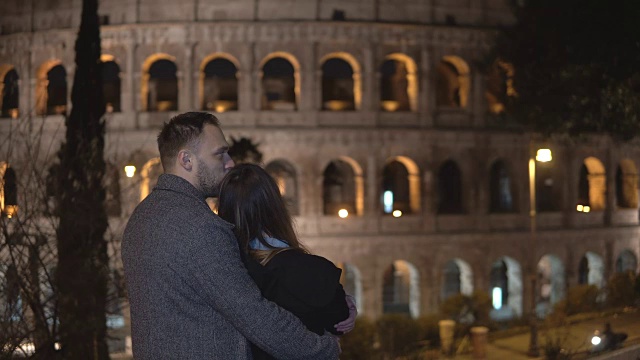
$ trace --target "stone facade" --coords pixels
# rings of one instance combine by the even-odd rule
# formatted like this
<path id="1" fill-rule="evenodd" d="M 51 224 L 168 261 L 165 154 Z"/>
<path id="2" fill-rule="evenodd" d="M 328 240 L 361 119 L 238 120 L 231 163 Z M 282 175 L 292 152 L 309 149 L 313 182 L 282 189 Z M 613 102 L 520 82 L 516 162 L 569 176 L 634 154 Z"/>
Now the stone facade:
<path id="1" fill-rule="evenodd" d="M 99 13 L 108 16 L 102 29 L 103 53 L 119 65 L 121 111 L 107 114 L 109 162 L 118 169 L 131 164 L 139 170 L 132 179 L 120 174 L 122 216 L 111 218 L 113 229 L 121 229 L 127 215 L 153 183 L 152 159 L 158 156 L 154 139 L 161 125 L 176 113 L 202 108 L 202 71 L 209 60 L 222 57 L 232 62 L 237 70 L 237 110 L 217 114 L 228 137 L 248 137 L 260 145 L 265 164 L 280 160 L 292 167 L 297 188 L 297 227 L 303 242 L 316 252 L 351 270 L 350 288 L 357 292 L 362 314 L 376 317 L 384 312 L 384 301 L 409 306 L 413 316 L 437 311 L 443 299 L 446 265 L 454 259 L 464 265 L 460 288 L 490 291 L 497 283 L 491 279 L 492 267 L 502 258 L 509 268 L 509 304 L 517 316 L 530 309 L 532 289 L 529 280 L 535 261 L 552 254 L 565 271 L 557 275 L 567 287 L 580 283 L 579 264 L 584 254 L 594 254 L 603 261 L 600 276 L 605 279 L 616 270 L 616 261 L 623 253 L 632 255 L 636 272 L 640 245 L 637 200 L 637 165 L 640 158 L 639 143 L 617 144 L 598 136 L 583 142 L 543 141 L 501 123 L 489 112 L 485 96 L 487 78 L 476 65 L 490 46 L 496 25 L 512 22 L 505 1 L 408 1 L 399 6 L 391 0 L 307 1 L 245 0 L 232 2 L 215 0 L 158 1 L 104 0 Z M 0 64 L 19 73 L 19 118 L 0 118 L 0 132 L 7 133 L 21 122 L 43 123 L 46 136 L 54 136 L 65 125 L 61 115 L 34 117 L 38 100 L 46 90 L 46 73 L 57 63 L 66 69 L 69 93 L 73 77 L 73 53 L 80 1 L 3 1 L 1 7 Z M 322 60 L 334 57 L 349 59 L 353 72 L 356 111 L 322 111 Z M 286 58 L 294 69 L 296 111 L 261 110 L 263 66 L 270 57 Z M 323 211 L 324 174 L 330 162 L 339 160 L 348 163 L 353 173 L 357 213 L 343 219 Z M 381 108 L 380 65 L 391 56 L 406 63 L 408 83 L 415 82 L 411 111 L 385 111 Z M 411 212 L 398 218 L 385 214 L 381 203 L 384 167 L 395 158 L 406 164 L 413 183 Z M 177 112 L 147 112 L 149 68 L 157 59 L 168 59 L 177 67 Z M 553 150 L 552 164 L 539 169 L 556 207 L 538 212 L 534 239 L 529 214 L 529 144 Z M 492 211 L 491 170 L 499 159 L 509 173 L 509 211 Z M 452 213 L 442 212 L 443 166 L 453 163 L 458 170 L 460 207 Z M 455 68 L 459 106 L 439 106 L 436 94 L 441 90 L 438 65 L 445 61 Z M 616 188 L 623 184 L 631 205 L 620 207 Z M 589 186 L 586 203 L 579 198 L 581 179 Z M 0 159 L 19 173 L 20 164 L 15 158 Z M 389 282 L 399 281 L 394 292 L 409 292 L 408 297 L 389 293 Z M 594 205 L 594 212 L 577 212 L 575 205 Z M 345 20 L 330 21 L 337 16 L 334 10 L 343 11 Z"/>

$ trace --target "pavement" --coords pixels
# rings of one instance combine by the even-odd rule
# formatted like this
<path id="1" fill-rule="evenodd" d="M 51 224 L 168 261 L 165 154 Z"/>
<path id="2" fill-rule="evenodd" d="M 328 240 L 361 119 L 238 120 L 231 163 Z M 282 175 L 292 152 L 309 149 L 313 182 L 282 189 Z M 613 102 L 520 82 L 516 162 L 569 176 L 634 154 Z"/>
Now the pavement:
<path id="1" fill-rule="evenodd" d="M 531 334 L 527 331 L 518 334 L 491 340 L 492 334 L 487 345 L 485 360 L 531 360 L 544 359 L 544 346 L 552 341 L 559 342 L 570 355 L 572 360 L 587 359 L 605 359 L 640 360 L 640 311 L 636 310 L 603 316 L 595 314 L 592 318 L 559 328 L 547 329 L 542 326 L 539 331 L 538 340 L 540 351 L 540 357 L 529 357 L 527 353 Z M 624 348 L 620 350 L 603 354 L 596 356 L 589 353 L 591 338 L 596 330 L 602 330 L 606 322 L 610 323 L 614 332 L 624 332 L 628 334 L 628 339 L 623 343 Z M 470 349 L 453 357 L 457 360 L 475 359 Z"/>

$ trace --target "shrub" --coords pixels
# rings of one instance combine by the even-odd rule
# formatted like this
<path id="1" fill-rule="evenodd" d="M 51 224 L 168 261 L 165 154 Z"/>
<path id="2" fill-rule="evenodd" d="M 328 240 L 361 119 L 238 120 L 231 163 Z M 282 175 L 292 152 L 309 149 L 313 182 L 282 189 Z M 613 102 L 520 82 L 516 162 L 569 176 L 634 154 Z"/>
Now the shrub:
<path id="1" fill-rule="evenodd" d="M 565 299 L 557 303 L 554 307 L 554 312 L 560 312 L 567 315 L 571 315 L 583 312 L 591 312 L 598 309 L 598 300 L 599 291 L 597 287 L 593 285 L 580 285 L 569 288 Z"/>
<path id="2" fill-rule="evenodd" d="M 412 319 L 407 315 L 399 314 L 385 314 L 379 318 L 376 325 L 379 334 L 378 338 L 380 346 L 380 351 L 387 357 L 394 358 L 408 354 L 416 350 L 419 346 L 420 327 L 416 321 Z"/>
<path id="3" fill-rule="evenodd" d="M 450 297 L 441 304 L 440 310 L 443 315 L 456 321 L 456 323 L 463 324 L 489 326 L 491 322 L 489 315 L 491 308 L 491 299 L 487 293 L 482 291 L 476 291 L 470 296 L 459 294 Z"/>
<path id="4" fill-rule="evenodd" d="M 373 322 L 368 318 L 360 315 L 357 319 L 355 328 L 349 333 L 340 338 L 340 343 L 342 352 L 340 358 L 344 360 L 370 360 L 379 358 L 377 351 L 373 348 L 376 341 L 376 328 Z"/>
<path id="5" fill-rule="evenodd" d="M 607 296 L 607 305 L 613 307 L 632 306 L 637 296 L 635 289 L 636 276 L 630 271 L 617 273 L 611 277 L 606 286 Z"/>
<path id="6" fill-rule="evenodd" d="M 441 315 L 434 314 L 423 316 L 417 319 L 417 323 L 419 328 L 419 338 L 424 347 L 433 349 L 434 348 L 440 348 L 440 341 L 439 326 L 438 322 L 443 319 Z"/>

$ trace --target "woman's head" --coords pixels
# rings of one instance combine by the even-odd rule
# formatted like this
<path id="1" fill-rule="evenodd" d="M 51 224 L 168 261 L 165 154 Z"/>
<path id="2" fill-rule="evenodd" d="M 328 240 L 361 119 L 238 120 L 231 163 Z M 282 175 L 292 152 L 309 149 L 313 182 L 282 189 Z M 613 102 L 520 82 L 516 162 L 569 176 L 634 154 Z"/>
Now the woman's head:
<path id="1" fill-rule="evenodd" d="M 223 219 L 235 225 L 234 232 L 243 250 L 248 252 L 248 242 L 257 237 L 266 247 L 271 247 L 264 239 L 264 234 L 286 241 L 292 247 L 296 248 L 300 247 L 292 225 L 292 221 L 276 183 L 272 177 L 262 168 L 253 164 L 241 164 L 236 166 L 227 173 L 221 184 L 218 208 L 218 215 Z"/>

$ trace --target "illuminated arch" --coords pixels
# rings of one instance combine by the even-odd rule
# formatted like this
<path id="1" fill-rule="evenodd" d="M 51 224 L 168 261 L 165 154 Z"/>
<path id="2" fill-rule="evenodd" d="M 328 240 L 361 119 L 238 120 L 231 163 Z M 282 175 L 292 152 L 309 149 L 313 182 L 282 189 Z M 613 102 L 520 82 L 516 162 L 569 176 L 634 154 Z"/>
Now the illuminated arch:
<path id="1" fill-rule="evenodd" d="M 238 88 L 238 80 L 240 76 L 240 62 L 236 58 L 231 55 L 227 53 L 221 52 L 215 52 L 205 57 L 200 64 L 199 71 L 199 82 L 198 84 L 199 104 L 201 104 L 201 109 L 206 110 L 207 106 L 205 99 L 205 87 L 206 75 L 205 70 L 208 64 L 212 61 L 219 59 L 227 60 L 228 61 L 235 66 L 236 71 L 235 75 L 236 81 L 236 102 L 235 107 L 237 110 Z M 222 107 L 215 111 L 218 112 L 223 112 L 218 110 L 223 110 L 224 106 L 221 105 Z M 228 105 L 227 108 L 234 106 Z"/>
<path id="2" fill-rule="evenodd" d="M 602 257 L 594 252 L 588 251 L 582 258 L 579 264 L 578 273 L 578 283 L 582 285 L 584 284 L 593 285 L 601 289 L 604 284 L 604 263 Z"/>
<path id="3" fill-rule="evenodd" d="M 461 58 L 457 56 L 444 56 L 441 61 L 438 68 L 438 78 L 441 82 L 437 84 L 437 92 L 438 106 L 450 106 L 463 108 L 467 107 L 471 84 L 470 75 L 470 70 L 468 64 Z M 455 74 L 451 74 L 452 77 L 445 77 L 448 75 L 445 72 L 447 65 L 455 68 Z"/>
<path id="4" fill-rule="evenodd" d="M 414 60 L 409 56 L 405 54 L 401 53 L 393 53 L 386 56 L 384 61 L 391 60 L 399 62 L 404 64 L 406 72 L 406 79 L 407 85 L 406 92 L 408 97 L 409 103 L 409 110 L 413 112 L 417 112 L 418 92 L 418 85 L 417 66 Z"/>
<path id="5" fill-rule="evenodd" d="M 615 183 L 615 193 L 617 206 L 621 208 L 638 208 L 638 177 L 636 165 L 633 160 L 628 159 L 621 160 L 616 172 Z"/>
<path id="6" fill-rule="evenodd" d="M 465 261 L 458 258 L 454 258 L 446 263 L 443 270 L 442 283 L 442 299 L 445 300 L 450 297 L 457 294 L 462 294 L 467 296 L 471 296 L 473 292 L 473 274 L 471 266 Z"/>
<path id="7" fill-rule="evenodd" d="M 14 66 L 9 64 L 0 64 L 0 105 L 1 117 L 9 117 L 16 118 L 18 117 L 19 99 L 19 76 Z M 7 77 L 13 73 L 16 81 L 14 88 L 5 89 L 5 82 L 7 81 Z M 6 91 L 11 91 L 15 96 L 7 96 Z M 15 90 L 15 93 L 12 91 Z"/>
<path id="8" fill-rule="evenodd" d="M 605 209 L 606 199 L 606 175 L 605 168 L 601 161 L 594 157 L 588 157 L 584 159 L 579 176 L 578 193 L 578 205 L 586 205 L 590 206 L 591 211 L 597 211 Z"/>
<path id="9" fill-rule="evenodd" d="M 566 289 L 565 274 L 564 266 L 561 260 L 557 255 L 551 254 L 546 254 L 539 260 L 537 267 L 538 279 L 537 284 L 538 288 L 536 290 L 539 295 L 539 299 L 536 305 L 536 311 L 539 316 L 545 316 L 551 311 L 553 305 L 564 298 Z"/>
<path id="10" fill-rule="evenodd" d="M 487 101 L 489 113 L 498 114 L 504 112 L 505 108 L 505 101 L 507 98 L 517 96 L 513 83 L 515 73 L 513 65 L 500 59 L 496 59 L 490 67 L 486 77 L 486 84 L 485 97 Z"/>
<path id="11" fill-rule="evenodd" d="M 107 113 L 116 112 L 121 112 L 121 80 L 120 75 L 121 69 L 114 55 L 108 54 L 101 54 L 103 87 L 103 94 L 105 101 L 105 109 Z"/>
<path id="12" fill-rule="evenodd" d="M 36 72 L 36 87 L 35 91 L 36 115 L 47 115 L 48 91 L 48 74 L 50 70 L 54 67 L 63 64 L 59 59 L 52 59 L 46 61 L 40 65 Z"/>
<path id="13" fill-rule="evenodd" d="M 280 51 L 276 51 L 269 54 L 261 60 L 258 67 L 260 69 L 259 76 L 262 82 L 264 78 L 263 66 L 269 61 L 276 58 L 282 58 L 286 60 L 293 66 L 294 72 L 294 86 L 295 106 L 297 110 L 299 107 L 301 87 L 300 72 L 301 67 L 296 57 L 291 54 L 287 52 Z M 263 89 L 261 90 L 264 91 L 264 86 L 262 85 Z"/>
<path id="14" fill-rule="evenodd" d="M 296 169 L 288 161 L 281 159 L 277 159 L 270 162 L 265 166 L 265 170 L 274 178 L 280 190 L 283 199 L 289 211 L 290 215 L 299 215 L 299 207 L 298 182 Z"/>
<path id="15" fill-rule="evenodd" d="M 323 171 L 323 193 L 324 215 L 336 215 L 338 210 L 343 205 L 353 206 L 356 215 L 362 215 L 364 206 L 364 189 L 363 174 L 361 166 L 353 159 L 345 156 L 342 156 L 329 162 L 325 167 Z M 349 174 L 342 174 L 340 167 L 349 171 Z M 352 187 L 353 194 L 349 193 Z"/>
<path id="16" fill-rule="evenodd" d="M 150 76 L 149 71 L 152 65 L 156 62 L 160 60 L 167 60 L 172 62 L 177 65 L 175 57 L 165 53 L 156 53 L 146 58 L 142 65 L 141 92 L 141 106 L 144 111 L 149 111 L 148 97 L 149 89 L 149 84 Z"/>
<path id="17" fill-rule="evenodd" d="M 632 251 L 628 249 L 623 249 L 616 260 L 615 267 L 616 272 L 625 272 L 630 271 L 636 274 L 637 272 L 638 263 L 636 255 Z"/>
<path id="18" fill-rule="evenodd" d="M 421 194 L 420 171 L 416 163 L 411 158 L 404 156 L 395 156 L 386 160 L 385 168 L 393 162 L 396 161 L 403 165 L 407 172 L 408 193 L 409 207 L 411 213 L 418 213 L 421 209 Z"/>
<path id="19" fill-rule="evenodd" d="M 327 60 L 335 58 L 343 60 L 348 63 L 351 67 L 353 72 L 353 91 L 355 110 L 361 110 L 362 92 L 362 88 L 361 69 L 360 65 L 353 55 L 346 52 L 332 52 L 322 57 L 319 62 L 320 68 Z"/>
<path id="20" fill-rule="evenodd" d="M 342 271 L 340 279 L 340 282 L 343 286 L 345 293 L 351 295 L 355 298 L 356 304 L 358 311 L 358 315 L 363 315 L 363 297 L 362 284 L 361 273 L 359 269 L 355 266 L 349 263 L 344 262 L 337 265 Z"/>
<path id="21" fill-rule="evenodd" d="M 502 296 L 502 308 L 496 308 L 495 303 L 491 316 L 495 319 L 505 319 L 522 316 L 523 310 L 523 283 L 521 266 L 516 260 L 508 256 L 504 256 L 493 263 L 490 275 L 490 290 L 493 295 L 495 288 L 500 288 Z"/>
<path id="22" fill-rule="evenodd" d="M 145 163 L 142 168 L 140 173 L 142 181 L 141 180 L 140 197 L 140 201 L 144 200 L 148 196 L 152 189 L 151 184 L 155 186 L 155 182 L 157 182 L 157 175 L 159 175 L 158 171 L 161 164 L 160 157 L 155 157 Z"/>
<path id="23" fill-rule="evenodd" d="M 383 313 L 408 313 L 412 318 L 416 318 L 420 315 L 419 310 L 420 299 L 419 278 L 419 274 L 416 267 L 412 264 L 404 260 L 395 260 L 385 271 L 383 277 Z"/>
<path id="24" fill-rule="evenodd" d="M 0 213 L 4 208 L 5 204 L 4 183 L 4 176 L 6 171 L 8 167 L 8 163 L 6 162 L 1 162 L 0 160 Z"/>

